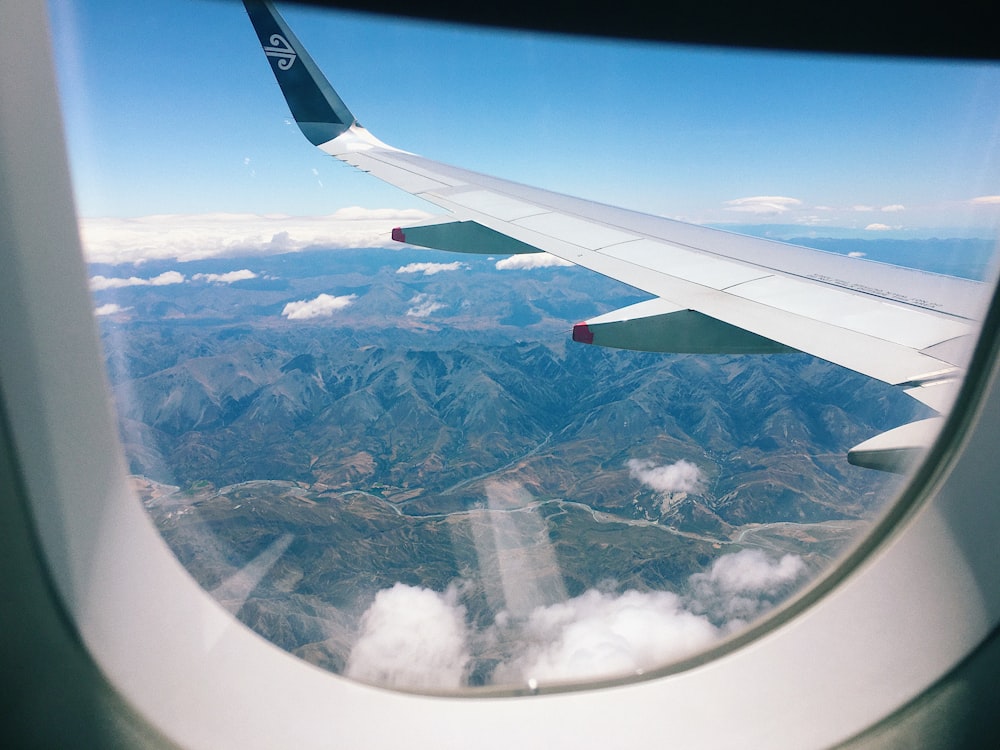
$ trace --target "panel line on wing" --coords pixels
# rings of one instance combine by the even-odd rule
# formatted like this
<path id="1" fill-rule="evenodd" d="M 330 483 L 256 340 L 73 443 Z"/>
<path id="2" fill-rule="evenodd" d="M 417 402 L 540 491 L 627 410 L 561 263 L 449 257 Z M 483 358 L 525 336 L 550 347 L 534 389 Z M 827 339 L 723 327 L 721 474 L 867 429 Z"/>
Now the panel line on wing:
<path id="1" fill-rule="evenodd" d="M 670 243 L 643 238 L 600 250 L 602 254 L 635 264 L 654 271 L 665 273 L 719 290 L 723 290 L 740 283 L 765 277 L 767 272 L 754 267 L 726 260 Z"/>
<path id="2" fill-rule="evenodd" d="M 518 200 L 497 192 L 479 189 L 461 191 L 453 190 L 434 194 L 458 205 L 504 221 L 516 221 L 545 213 L 548 211 L 533 204 Z"/>
<path id="3" fill-rule="evenodd" d="M 517 225 L 553 238 L 557 237 L 571 244 L 590 250 L 598 250 L 605 247 L 638 239 L 637 235 L 568 215 L 550 212 L 520 219 L 514 222 Z"/>
<path id="4" fill-rule="evenodd" d="M 775 308 L 806 317 L 826 321 L 832 324 L 919 350 L 966 333 L 969 329 L 963 322 L 931 314 L 921 310 L 899 306 L 885 301 L 853 295 L 846 291 L 786 277 L 771 276 L 766 278 L 750 281 L 728 290 L 730 294 L 763 303 Z"/>
<path id="5" fill-rule="evenodd" d="M 337 158 L 362 170 L 369 172 L 374 176 L 413 194 L 420 194 L 450 186 L 439 179 L 422 174 L 408 168 L 394 164 L 366 153 L 355 152 L 348 154 L 338 155 Z"/>

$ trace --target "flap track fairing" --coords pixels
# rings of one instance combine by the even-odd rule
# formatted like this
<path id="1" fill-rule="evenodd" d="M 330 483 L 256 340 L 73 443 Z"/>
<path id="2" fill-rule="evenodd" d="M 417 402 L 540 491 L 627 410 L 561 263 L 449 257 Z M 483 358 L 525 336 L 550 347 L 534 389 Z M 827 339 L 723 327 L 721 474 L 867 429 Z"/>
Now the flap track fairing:
<path id="1" fill-rule="evenodd" d="M 717 354 L 763 354 L 786 353 L 797 351 L 785 345 L 692 310 L 682 309 L 663 299 L 654 299 L 623 308 L 575 325 L 573 331 L 573 341 L 629 350 L 672 353 Z"/>
<path id="2" fill-rule="evenodd" d="M 474 221 L 459 221 L 392 229 L 392 240 L 432 249 L 475 254 L 496 255 L 522 254 L 544 252 L 537 248 L 486 227 Z"/>

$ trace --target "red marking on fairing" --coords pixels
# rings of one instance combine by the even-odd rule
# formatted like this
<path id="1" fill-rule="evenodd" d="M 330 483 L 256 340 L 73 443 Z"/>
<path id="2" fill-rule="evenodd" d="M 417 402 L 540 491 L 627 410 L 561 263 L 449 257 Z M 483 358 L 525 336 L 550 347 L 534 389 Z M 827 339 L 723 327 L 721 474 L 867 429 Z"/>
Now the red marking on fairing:
<path id="1" fill-rule="evenodd" d="M 579 343 L 592 344 L 594 340 L 594 335 L 585 322 L 574 325 L 572 335 L 572 340 Z"/>
<path id="2" fill-rule="evenodd" d="M 399 242 L 406 242 L 405 235 L 403 229 L 399 227 L 393 228 L 391 235 L 392 240 Z"/>

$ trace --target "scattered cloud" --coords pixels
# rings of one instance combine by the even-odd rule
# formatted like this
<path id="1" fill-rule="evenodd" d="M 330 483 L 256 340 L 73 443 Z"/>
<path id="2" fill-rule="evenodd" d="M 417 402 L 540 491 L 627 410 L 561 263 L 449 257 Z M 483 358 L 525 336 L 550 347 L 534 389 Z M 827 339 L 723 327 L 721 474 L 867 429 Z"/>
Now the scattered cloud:
<path id="1" fill-rule="evenodd" d="M 184 283 L 188 278 L 177 271 L 167 271 L 156 276 L 147 278 L 134 276 L 126 278 L 97 275 L 90 278 L 90 286 L 93 291 L 100 291 L 108 289 L 141 286 L 164 286 Z M 258 274 L 248 269 L 243 269 L 222 274 L 206 273 L 197 273 L 192 276 L 191 280 L 217 284 L 229 284 L 237 281 L 257 278 Z"/>
<path id="2" fill-rule="evenodd" d="M 464 607 L 458 603 L 457 590 L 453 587 L 442 593 L 398 583 L 391 588 L 379 592 L 361 620 L 361 634 L 350 653 L 345 670 L 347 676 L 385 686 L 432 689 L 458 688 L 464 684 L 470 657 Z"/>
<path id="3" fill-rule="evenodd" d="M 230 284 L 238 281 L 258 278 L 258 274 L 248 269 L 243 269 L 222 274 L 206 273 L 198 273 L 193 275 L 191 279 L 216 284 Z"/>
<path id="4" fill-rule="evenodd" d="M 796 198 L 781 196 L 754 196 L 725 201 L 726 210 L 757 214 L 780 214 L 802 205 L 802 201 Z"/>
<path id="5" fill-rule="evenodd" d="M 873 206 L 868 205 L 860 204 L 851 206 L 851 210 L 857 212 L 871 212 L 875 210 Z"/>
<path id="6" fill-rule="evenodd" d="M 99 275 L 91 277 L 90 286 L 93 291 L 99 291 L 108 289 L 138 286 L 163 286 L 183 283 L 185 279 L 184 275 L 176 271 L 167 271 L 157 276 L 148 278 L 132 277 L 125 278 L 107 277 Z"/>
<path id="7" fill-rule="evenodd" d="M 579 596 L 540 606 L 520 616 L 505 610 L 497 613 L 493 624 L 479 628 L 467 624 L 467 612 L 461 601 L 463 586 L 453 585 L 443 593 L 399 583 L 378 593 L 361 620 L 361 633 L 347 660 L 347 676 L 392 687 L 453 689 L 464 685 L 475 658 L 500 659 L 492 675 L 492 683 L 531 685 L 642 673 L 701 650 L 773 607 L 803 581 L 807 568 L 800 557 L 789 553 L 775 560 L 759 549 L 746 549 L 717 558 L 706 570 L 691 575 L 679 592 L 629 590 L 619 593 L 591 588 Z"/>
<path id="8" fill-rule="evenodd" d="M 456 261 L 451 263 L 421 262 L 410 263 L 397 269 L 396 274 L 421 273 L 425 275 L 433 275 L 442 272 L 455 271 L 467 269 L 468 265 L 460 261 Z"/>
<path id="9" fill-rule="evenodd" d="M 303 216 L 221 213 L 160 215 L 126 218 L 81 218 L 81 237 L 88 261 L 118 264 L 170 259 L 186 261 L 218 257 L 230 257 L 295 252 L 310 248 L 392 247 L 391 232 L 395 226 L 427 221 L 433 215 L 414 209 L 371 209 L 350 206 L 327 216 Z"/>
<path id="10" fill-rule="evenodd" d="M 970 200 L 971 205 L 980 206 L 1000 205 L 1000 195 L 988 195 L 974 198 Z"/>
<path id="11" fill-rule="evenodd" d="M 626 462 L 631 476 L 654 490 L 664 493 L 693 493 L 700 490 L 704 482 L 704 477 L 702 472 L 696 464 L 682 459 L 668 465 L 655 465 L 653 461 L 645 459 L 630 459 Z"/>
<path id="12" fill-rule="evenodd" d="M 689 578 L 688 607 L 694 612 L 704 615 L 728 632 L 734 631 L 762 614 L 787 595 L 795 584 L 800 581 L 807 570 L 801 556 L 786 554 L 776 561 L 771 559 L 761 549 L 745 549 L 736 553 L 722 556 L 714 561 L 708 571 L 694 574 Z"/>
<path id="13" fill-rule="evenodd" d="M 407 316 L 421 318 L 427 317 L 438 310 L 447 306 L 430 295 L 421 293 L 414 296 L 409 302 L 411 306 L 406 313 Z"/>
<path id="14" fill-rule="evenodd" d="M 280 314 L 290 320 L 306 320 L 325 317 L 330 317 L 336 312 L 352 304 L 358 295 L 334 296 L 323 293 L 311 300 L 304 300 L 287 303 Z"/>
<path id="15" fill-rule="evenodd" d="M 538 268 L 573 266 L 573 264 L 554 255 L 545 252 L 514 255 L 500 260 L 495 263 L 495 269 L 500 270 L 528 270 Z"/>
<path id="16" fill-rule="evenodd" d="M 493 681 L 500 683 L 551 682 L 589 679 L 637 673 L 685 656 L 710 645 L 719 635 L 719 631 L 706 617 L 687 611 L 680 596 L 671 592 L 649 592 L 627 591 L 618 595 L 592 589 L 579 596 L 560 603 L 535 609 L 520 628 L 521 651 L 497 669 Z"/>
<path id="17" fill-rule="evenodd" d="M 110 303 L 108 304 L 101 305 L 95 308 L 94 312 L 96 316 L 105 316 L 117 314 L 128 311 L 132 307 L 122 307 L 118 304 Z"/>
<path id="18" fill-rule="evenodd" d="M 883 223 L 870 223 L 865 228 L 866 231 L 888 231 L 901 229 L 901 226 L 893 226 L 887 225 Z"/>
<path id="19" fill-rule="evenodd" d="M 905 207 L 901 204 L 890 204 L 892 205 L 883 206 L 881 209 L 882 212 L 890 213 L 897 212 L 906 211 Z"/>

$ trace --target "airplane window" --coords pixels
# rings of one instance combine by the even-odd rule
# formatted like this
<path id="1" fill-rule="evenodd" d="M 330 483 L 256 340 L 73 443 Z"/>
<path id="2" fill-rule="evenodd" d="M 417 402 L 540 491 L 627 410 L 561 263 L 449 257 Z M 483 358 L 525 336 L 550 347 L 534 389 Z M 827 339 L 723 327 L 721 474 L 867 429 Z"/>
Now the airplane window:
<path id="1" fill-rule="evenodd" d="M 345 103 L 381 140 L 432 159 L 596 202 L 586 213 L 537 191 L 505 193 L 456 171 L 440 172 L 397 152 L 355 171 L 310 144 L 272 71 L 294 67 L 303 53 L 283 37 L 263 49 L 241 4 L 203 2 L 91 3 L 51 0 L 50 9 L 82 236 L 123 446 L 137 495 L 168 545 L 195 579 L 245 625 L 310 663 L 365 682 L 422 691 L 531 689 L 649 675 L 735 637 L 829 572 L 884 516 L 955 394 L 992 282 L 1000 201 L 996 65 L 729 51 L 481 30 L 287 6 L 278 9 Z M 607 203 L 644 214 L 608 213 Z M 684 222 L 647 223 L 648 214 Z"/>

